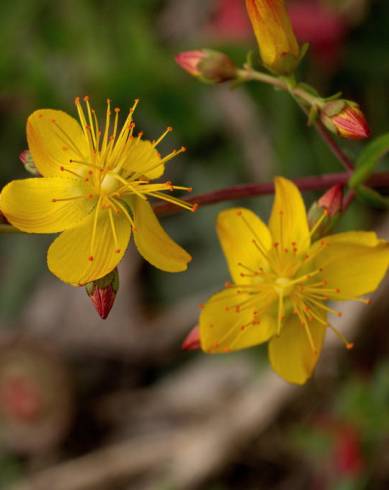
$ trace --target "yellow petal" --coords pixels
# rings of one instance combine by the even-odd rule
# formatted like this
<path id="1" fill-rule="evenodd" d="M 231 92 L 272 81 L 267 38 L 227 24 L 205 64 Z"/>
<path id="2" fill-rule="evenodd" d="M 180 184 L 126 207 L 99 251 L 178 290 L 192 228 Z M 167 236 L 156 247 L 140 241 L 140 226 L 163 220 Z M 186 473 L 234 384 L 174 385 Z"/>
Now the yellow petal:
<path id="1" fill-rule="evenodd" d="M 133 138 L 130 142 L 125 155 L 126 161 L 123 167 L 127 174 L 129 176 L 135 173 L 136 177 L 145 176 L 149 179 L 152 180 L 156 179 L 163 175 L 165 168 L 164 164 L 161 161 L 161 157 L 159 153 L 155 148 L 150 141 L 146 141 L 138 140 L 138 138 Z"/>
<path id="2" fill-rule="evenodd" d="M 271 248 L 271 237 L 267 226 L 262 222 L 260 218 L 251 211 L 244 208 L 233 208 L 221 212 L 218 217 L 217 224 L 217 231 L 229 268 L 232 277 L 235 283 L 249 283 L 254 280 L 240 274 L 250 274 L 250 270 L 258 272 L 260 268 L 266 264 L 265 258 L 257 248 L 261 248 L 265 253 Z"/>
<path id="3" fill-rule="evenodd" d="M 236 305 L 246 300 L 250 296 L 238 294 L 232 289 L 227 289 L 212 296 L 203 309 L 200 316 L 200 332 L 201 346 L 204 351 L 211 353 L 219 353 L 243 349 L 260 344 L 266 341 L 274 334 L 276 326 L 274 321 L 270 316 L 264 315 L 260 318 L 260 322 L 253 323 L 255 307 L 239 312 L 235 309 Z"/>
<path id="4" fill-rule="evenodd" d="M 51 272 L 64 282 L 76 285 L 82 285 L 102 277 L 112 271 L 122 259 L 129 242 L 131 230 L 129 223 L 122 213 L 115 215 L 114 221 L 116 238 L 116 244 L 113 233 L 108 211 L 104 210 L 99 212 L 93 250 L 91 250 L 91 239 L 93 232 L 95 213 L 87 217 L 79 226 L 63 232 L 51 245 L 48 252 L 48 266 Z M 90 259 L 93 254 L 93 260 Z"/>
<path id="5" fill-rule="evenodd" d="M 273 370 L 280 376 L 290 383 L 300 384 L 304 384 L 312 374 L 318 360 L 325 336 L 326 327 L 317 322 L 310 322 L 309 327 L 315 349 L 314 351 L 308 339 L 306 331 L 299 321 L 296 316 L 291 316 L 285 322 L 279 337 L 273 337 L 269 344 L 269 357 Z"/>
<path id="6" fill-rule="evenodd" d="M 321 241 L 324 245 L 317 254 L 314 265 L 322 269 L 321 277 L 329 283 L 326 287 L 340 290 L 335 292 L 329 294 L 329 298 L 340 300 L 352 299 L 371 292 L 376 289 L 385 275 L 389 264 L 389 243 L 378 240 L 374 233 L 350 232 L 328 237 Z M 312 247 L 314 253 L 318 246 Z"/>
<path id="7" fill-rule="evenodd" d="M 82 131 L 81 127 L 76 120 L 64 112 L 50 109 L 36 110 L 28 119 L 27 124 L 27 137 L 29 148 L 36 166 L 40 173 L 46 177 L 55 177 L 64 174 L 60 170 L 60 166 L 67 166 L 71 168 L 77 169 L 78 165 L 70 164 L 69 160 L 79 160 L 86 161 L 89 153 L 86 139 Z"/>
<path id="8" fill-rule="evenodd" d="M 81 187 L 79 179 L 51 178 L 33 178 L 14 181 L 5 186 L 0 197 L 0 208 L 12 225 L 23 231 L 34 233 L 55 233 L 75 226 L 81 222 L 91 210 L 96 203 L 92 200 L 87 198 L 86 191 Z M 66 199 L 85 195 L 82 199 L 75 199 L 53 202 L 53 199 Z"/>
<path id="9" fill-rule="evenodd" d="M 294 248 L 295 245 L 299 253 L 306 251 L 310 243 L 310 237 L 306 211 L 303 199 L 300 192 L 294 183 L 281 177 L 275 178 L 275 199 L 269 223 L 269 228 L 274 242 L 280 243 L 281 248 Z"/>
<path id="10" fill-rule="evenodd" d="M 141 255 L 154 266 L 162 270 L 169 272 L 180 272 L 187 269 L 187 265 L 191 260 L 191 256 L 171 239 L 163 229 L 160 224 L 148 202 L 136 196 L 131 202 L 133 211 L 135 224 L 134 235 L 135 243 Z"/>

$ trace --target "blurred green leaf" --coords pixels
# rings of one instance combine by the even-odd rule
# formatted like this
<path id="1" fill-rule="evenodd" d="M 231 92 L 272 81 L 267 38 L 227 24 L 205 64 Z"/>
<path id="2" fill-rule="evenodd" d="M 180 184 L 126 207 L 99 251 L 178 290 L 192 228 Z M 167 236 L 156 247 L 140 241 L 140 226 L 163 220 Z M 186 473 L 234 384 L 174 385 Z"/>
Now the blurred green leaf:
<path id="1" fill-rule="evenodd" d="M 364 183 L 374 172 L 380 160 L 389 150 L 389 132 L 373 140 L 364 148 L 356 162 L 356 168 L 349 182 L 349 186 L 356 189 L 359 185 Z"/>

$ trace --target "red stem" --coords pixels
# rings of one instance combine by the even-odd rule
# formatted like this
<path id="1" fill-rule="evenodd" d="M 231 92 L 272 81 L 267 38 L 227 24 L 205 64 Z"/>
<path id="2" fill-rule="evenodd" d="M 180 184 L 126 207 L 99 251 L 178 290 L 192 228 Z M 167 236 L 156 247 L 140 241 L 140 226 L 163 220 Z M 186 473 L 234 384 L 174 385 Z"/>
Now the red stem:
<path id="1" fill-rule="evenodd" d="M 354 166 L 351 160 L 344 152 L 339 146 L 330 133 L 326 129 L 320 121 L 315 122 L 315 128 L 329 148 L 339 161 L 349 173 L 354 170 Z"/>
<path id="2" fill-rule="evenodd" d="M 184 200 L 190 203 L 195 203 L 201 206 L 236 200 L 243 198 L 273 194 L 274 192 L 274 183 L 271 182 L 256 184 L 243 184 L 230 187 L 195 196 L 186 197 Z M 332 186 L 338 184 L 346 185 L 350 176 L 348 172 L 342 173 L 335 173 L 304 177 L 293 180 L 300 190 L 305 191 L 327 189 Z M 369 179 L 367 184 L 373 187 L 389 187 L 389 172 L 375 174 Z M 174 214 L 182 209 L 173 204 L 167 203 L 159 203 L 153 207 L 157 215 L 161 215 Z"/>

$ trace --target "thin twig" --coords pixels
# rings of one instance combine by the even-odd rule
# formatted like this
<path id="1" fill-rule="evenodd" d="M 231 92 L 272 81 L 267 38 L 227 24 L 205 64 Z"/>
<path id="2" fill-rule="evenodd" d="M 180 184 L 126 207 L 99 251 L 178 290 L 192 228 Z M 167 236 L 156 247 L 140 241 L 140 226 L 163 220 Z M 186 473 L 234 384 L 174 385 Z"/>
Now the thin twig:
<path id="1" fill-rule="evenodd" d="M 350 174 L 354 169 L 354 165 L 351 160 L 340 147 L 330 133 L 326 129 L 318 119 L 315 123 L 315 128 L 324 141 L 338 160 Z"/>
<path id="2" fill-rule="evenodd" d="M 183 199 L 190 203 L 195 203 L 201 206 L 209 205 L 227 201 L 231 201 L 249 197 L 274 194 L 274 182 L 266 182 L 268 183 L 250 184 L 243 184 L 230 187 L 195 196 L 190 196 Z M 351 175 L 347 172 L 335 173 L 325 174 L 318 176 L 311 176 L 294 179 L 294 183 L 298 186 L 301 191 L 306 191 L 326 189 L 334 185 L 339 184 L 346 185 Z M 385 187 L 389 186 L 389 172 L 384 172 L 376 174 L 370 178 L 367 184 L 373 187 Z M 180 210 L 176 205 L 168 203 L 154 205 L 154 210 L 159 215 L 174 214 Z"/>

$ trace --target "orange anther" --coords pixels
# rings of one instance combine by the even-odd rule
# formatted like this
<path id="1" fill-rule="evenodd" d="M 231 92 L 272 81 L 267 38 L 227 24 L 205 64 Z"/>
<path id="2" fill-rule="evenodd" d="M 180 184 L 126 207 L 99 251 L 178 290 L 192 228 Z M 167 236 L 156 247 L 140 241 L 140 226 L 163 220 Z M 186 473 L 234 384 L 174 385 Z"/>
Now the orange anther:
<path id="1" fill-rule="evenodd" d="M 88 259 L 88 261 L 93 262 L 94 258 L 93 256 L 89 256 Z"/>

